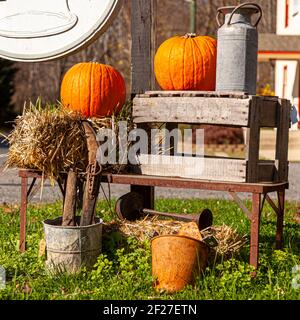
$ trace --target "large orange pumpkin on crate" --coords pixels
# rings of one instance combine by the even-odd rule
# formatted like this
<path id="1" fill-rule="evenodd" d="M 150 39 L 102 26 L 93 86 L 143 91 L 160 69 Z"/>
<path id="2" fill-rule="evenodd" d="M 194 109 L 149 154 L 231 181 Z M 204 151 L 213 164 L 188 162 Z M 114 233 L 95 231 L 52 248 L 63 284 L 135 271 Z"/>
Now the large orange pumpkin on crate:
<path id="1" fill-rule="evenodd" d="M 98 63 L 91 62 L 89 63 L 80 63 L 75 65 L 70 69 L 68 70 L 63 79 L 61 87 L 61 96 L 62 104 L 69 109 L 80 113 L 86 117 L 107 117 L 118 113 L 122 108 L 126 99 L 126 88 L 124 79 L 117 70 L 110 66 Z"/>
<path id="2" fill-rule="evenodd" d="M 213 91 L 215 90 L 216 82 L 216 70 L 217 44 L 216 40 L 208 36 L 197 36 L 193 34 L 188 34 L 185 36 L 176 36 L 169 39 L 160 46 L 156 54 L 154 64 L 154 68 L 157 81 L 162 89 L 167 90 L 190 90 Z"/>

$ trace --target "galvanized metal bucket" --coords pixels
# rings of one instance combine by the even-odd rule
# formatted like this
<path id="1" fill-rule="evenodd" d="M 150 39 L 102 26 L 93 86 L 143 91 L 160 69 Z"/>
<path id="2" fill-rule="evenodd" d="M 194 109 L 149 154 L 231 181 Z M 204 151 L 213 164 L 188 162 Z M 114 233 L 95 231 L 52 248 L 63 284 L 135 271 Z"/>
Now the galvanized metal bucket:
<path id="1" fill-rule="evenodd" d="M 90 269 L 95 264 L 102 248 L 102 229 L 103 221 L 97 218 L 95 224 L 88 226 L 74 226 L 70 227 L 62 226 L 62 216 L 53 220 L 47 220 L 43 221 L 45 236 L 47 253 L 46 270 L 55 273 L 63 272 L 72 273 L 77 273 L 83 265 Z M 80 217 L 76 217 L 76 223 L 80 224 Z"/>
<path id="2" fill-rule="evenodd" d="M 260 6 L 254 3 L 248 2 L 235 7 L 233 6 L 218 8 L 217 22 L 219 26 L 218 35 L 217 71 L 216 91 L 233 91 L 246 92 L 251 95 L 256 95 L 257 70 L 258 36 L 257 27 L 262 17 L 262 10 Z M 252 24 L 251 19 L 253 14 L 260 14 L 255 23 Z M 223 26 L 219 19 L 221 15 L 225 15 L 225 20 Z"/>

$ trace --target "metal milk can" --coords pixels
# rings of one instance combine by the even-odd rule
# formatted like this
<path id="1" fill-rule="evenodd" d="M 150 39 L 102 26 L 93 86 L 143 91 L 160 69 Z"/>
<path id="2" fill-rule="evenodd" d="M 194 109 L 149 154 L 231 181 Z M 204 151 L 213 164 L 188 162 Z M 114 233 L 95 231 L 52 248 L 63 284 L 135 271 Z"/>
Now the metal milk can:
<path id="1" fill-rule="evenodd" d="M 249 2 L 240 5 L 236 7 L 232 6 L 218 8 L 217 21 L 219 26 L 218 35 L 217 71 L 216 91 L 235 91 L 246 92 L 251 95 L 256 95 L 257 68 L 258 38 L 257 26 L 262 18 L 262 10 L 260 6 L 254 3 Z M 259 14 L 257 21 L 253 24 L 250 22 L 253 14 Z M 221 15 L 225 15 L 225 21 L 222 26 L 220 19 Z"/>

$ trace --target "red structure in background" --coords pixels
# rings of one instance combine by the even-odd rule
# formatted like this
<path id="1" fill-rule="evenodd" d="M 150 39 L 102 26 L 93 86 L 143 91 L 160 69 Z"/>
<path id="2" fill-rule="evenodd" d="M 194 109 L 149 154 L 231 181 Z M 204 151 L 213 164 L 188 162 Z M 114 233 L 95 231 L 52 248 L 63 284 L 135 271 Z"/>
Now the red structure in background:
<path id="1" fill-rule="evenodd" d="M 285 3 L 285 27 L 287 28 L 289 25 L 289 0 L 286 0 Z"/>

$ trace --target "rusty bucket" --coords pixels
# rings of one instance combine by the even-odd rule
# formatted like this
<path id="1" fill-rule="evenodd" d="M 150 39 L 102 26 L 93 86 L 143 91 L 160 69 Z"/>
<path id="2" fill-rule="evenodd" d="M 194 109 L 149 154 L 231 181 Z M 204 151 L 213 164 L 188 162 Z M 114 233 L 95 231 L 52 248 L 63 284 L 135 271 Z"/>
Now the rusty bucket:
<path id="1" fill-rule="evenodd" d="M 193 283 L 195 276 L 199 275 L 205 268 L 207 264 L 209 249 L 205 243 L 195 239 L 186 236 L 174 235 L 167 235 L 163 236 L 160 236 L 153 238 L 151 243 L 152 257 L 152 275 L 154 279 L 154 286 L 156 290 L 172 293 L 182 290 L 187 285 Z"/>

